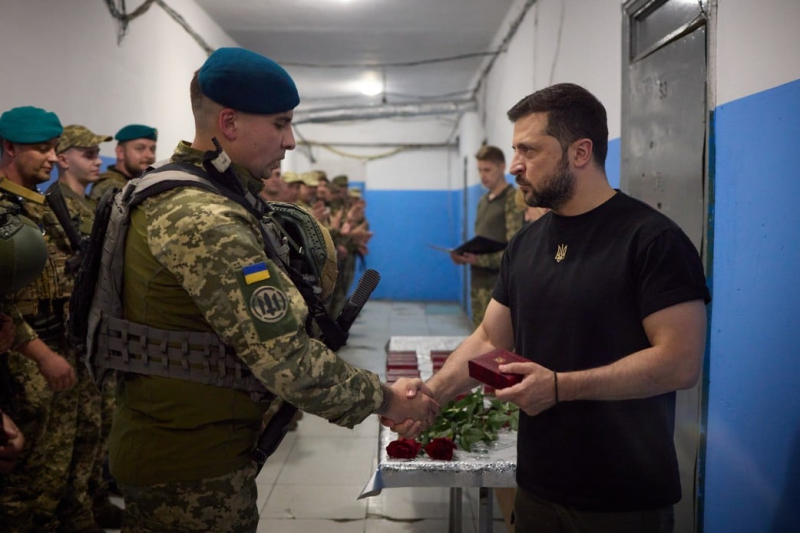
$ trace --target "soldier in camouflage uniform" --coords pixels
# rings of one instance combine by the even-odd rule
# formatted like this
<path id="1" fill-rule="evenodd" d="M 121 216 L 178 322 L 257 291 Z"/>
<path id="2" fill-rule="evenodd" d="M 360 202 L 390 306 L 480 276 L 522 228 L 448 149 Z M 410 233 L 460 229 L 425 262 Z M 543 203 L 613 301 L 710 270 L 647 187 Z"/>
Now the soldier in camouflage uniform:
<path id="1" fill-rule="evenodd" d="M 257 219 L 240 204 L 220 194 L 188 185 L 159 193 L 133 208 L 125 246 L 123 302 L 125 320 L 150 327 L 178 331 L 215 332 L 268 390 L 299 408 L 350 428 L 376 411 L 393 420 L 418 420 L 417 429 L 432 423 L 437 407 L 426 397 L 418 404 L 406 401 L 403 385 L 385 386 L 374 373 L 352 367 L 306 333 L 307 305 L 284 271 L 268 259 Z M 210 531 L 253 532 L 257 526 L 255 466 L 250 456 L 269 403 L 256 401 L 246 392 L 174 378 L 124 372 L 118 391 L 118 405 L 110 440 L 110 466 L 126 500 L 125 532 Z M 191 81 L 191 94 L 196 131 L 193 143 L 180 142 L 171 161 L 200 166 L 205 152 L 215 150 L 215 138 L 233 162 L 233 171 L 245 189 L 256 195 L 264 180 L 295 145 L 291 124 L 292 111 L 299 101 L 294 83 L 283 69 L 265 57 L 239 48 L 218 48 Z"/>
<path id="2" fill-rule="evenodd" d="M 80 486 L 87 487 L 95 521 L 100 527 L 118 529 L 122 522 L 122 510 L 109 501 L 110 494 L 107 480 L 103 477 L 103 465 L 107 452 L 107 443 L 115 406 L 114 393 L 112 387 L 106 387 L 102 394 L 94 384 L 84 364 L 77 364 L 78 377 L 79 413 L 73 465 L 74 475 L 81 478 Z M 59 188 L 74 226 L 84 239 L 91 235 L 95 206 L 85 195 L 87 185 L 97 182 L 102 161 L 99 155 L 99 144 L 113 140 L 111 136 L 96 135 L 86 127 L 79 125 L 69 125 L 64 128 L 57 150 L 58 181 L 52 186 Z"/>
<path id="3" fill-rule="evenodd" d="M 157 135 L 157 130 L 149 126 L 132 124 L 121 128 L 114 137 L 118 142 L 116 149 L 116 164 L 110 166 L 102 173 L 90 192 L 90 198 L 96 203 L 107 190 L 115 187 L 120 189 L 124 187 L 128 180 L 138 177 L 151 165 L 155 162 Z"/>
<path id="4" fill-rule="evenodd" d="M 16 325 L 24 322 L 9 296 L 31 283 L 41 274 L 47 260 L 47 248 L 40 229 L 27 219 L 19 215 L 17 206 L 0 201 L 0 454 L 0 493 L 6 480 L 4 476 L 12 472 L 23 451 L 25 442 L 24 436 L 13 420 L 16 410 L 13 394 L 12 378 L 8 366 L 8 351 L 15 346 Z"/>
<path id="5" fill-rule="evenodd" d="M 330 182 L 330 226 L 331 234 L 337 247 L 338 261 L 338 275 L 335 290 L 327 307 L 331 316 L 337 316 L 346 303 L 349 289 L 353 282 L 358 259 L 362 260 L 367 251 L 366 245 L 372 235 L 365 217 L 363 200 L 350 196 L 348 188 L 348 177 L 344 175 L 338 175 Z"/>
<path id="6" fill-rule="evenodd" d="M 299 174 L 300 182 L 299 196 L 296 204 L 310 212 L 312 211 L 312 207 L 316 199 L 316 193 L 319 182 L 320 171 L 315 170 Z"/>
<path id="7" fill-rule="evenodd" d="M 3 193 L 2 201 L 18 206 L 22 213 L 44 231 L 48 252 L 48 258 L 42 276 L 13 297 L 14 304 L 25 320 L 18 325 L 14 351 L 9 353 L 9 367 L 15 383 L 15 397 L 18 409 L 16 420 L 28 443 L 22 458 L 0 495 L 0 522 L 11 531 L 103 531 L 94 523 L 85 476 L 76 475 L 73 462 L 79 416 L 79 388 L 74 388 L 76 355 L 65 339 L 64 321 L 74 280 L 67 272 L 66 263 L 74 253 L 64 229 L 48 206 L 44 197 L 35 191 L 37 184 L 47 181 L 56 159 L 56 149 L 62 129 L 56 115 L 37 108 L 25 107 L 10 110 L 0 117 L 0 135 L 3 151 L 0 161 L 0 188 Z"/>
<path id="8" fill-rule="evenodd" d="M 282 172 L 281 179 L 283 183 L 280 196 L 278 201 L 297 204 L 299 197 L 299 192 L 302 180 L 298 174 L 294 172 Z"/>
<path id="9" fill-rule="evenodd" d="M 521 227 L 523 220 L 523 213 L 515 204 L 515 188 L 505 180 L 505 159 L 502 150 L 494 146 L 484 145 L 476 155 L 481 182 L 489 191 L 479 201 L 475 225 L 475 235 L 485 237 L 502 242 L 508 242 Z M 498 275 L 503 251 L 488 254 L 452 253 L 451 258 L 455 264 L 470 264 L 471 284 L 471 300 L 473 324 L 476 329 L 482 321 Z"/>

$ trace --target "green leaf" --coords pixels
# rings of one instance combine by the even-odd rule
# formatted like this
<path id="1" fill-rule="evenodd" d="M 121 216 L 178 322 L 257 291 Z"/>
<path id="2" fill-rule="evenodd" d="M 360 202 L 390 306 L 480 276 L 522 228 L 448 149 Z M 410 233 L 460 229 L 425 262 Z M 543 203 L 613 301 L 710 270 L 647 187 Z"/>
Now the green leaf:
<path id="1" fill-rule="evenodd" d="M 480 391 L 476 390 L 456 402 L 451 402 L 443 407 L 435 423 L 418 437 L 418 441 L 424 445 L 428 444 L 433 438 L 442 437 L 449 437 L 458 445 L 459 449 L 470 451 L 475 444 L 480 441 L 490 443 L 497 439 L 498 431 L 507 425 L 516 431 L 518 427 L 518 407 L 508 402 L 502 402 L 495 398 L 485 398 Z"/>

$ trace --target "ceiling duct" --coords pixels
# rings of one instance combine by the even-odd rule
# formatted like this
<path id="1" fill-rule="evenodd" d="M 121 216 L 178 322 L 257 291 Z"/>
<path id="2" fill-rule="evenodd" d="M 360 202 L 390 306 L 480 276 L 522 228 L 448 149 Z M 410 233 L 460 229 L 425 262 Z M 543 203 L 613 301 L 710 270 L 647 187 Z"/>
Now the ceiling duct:
<path id="1" fill-rule="evenodd" d="M 305 111 L 299 110 L 294 112 L 293 124 L 326 123 L 371 120 L 391 118 L 458 114 L 477 110 L 477 105 L 474 99 L 445 102 L 441 102 L 394 104 L 384 104 L 375 106 L 342 107 L 313 109 Z"/>

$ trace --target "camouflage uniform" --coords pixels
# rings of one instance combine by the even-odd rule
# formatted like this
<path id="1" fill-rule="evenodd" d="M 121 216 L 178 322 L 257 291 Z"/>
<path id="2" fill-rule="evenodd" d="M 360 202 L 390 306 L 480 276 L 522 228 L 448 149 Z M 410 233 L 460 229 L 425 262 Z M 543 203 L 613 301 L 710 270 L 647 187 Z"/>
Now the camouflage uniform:
<path id="1" fill-rule="evenodd" d="M 334 318 L 337 316 L 338 312 L 344 304 L 344 299 L 341 288 L 342 284 L 342 278 L 344 274 L 345 259 L 337 259 L 337 278 L 334 290 L 325 306 L 328 314 Z M 334 201 L 329 204 L 330 213 L 329 220 L 338 216 L 340 221 L 340 225 L 344 223 L 347 215 L 347 206 L 341 201 Z M 340 246 L 348 249 L 349 255 L 349 239 L 340 233 L 340 229 L 335 229 L 329 226 L 329 232 L 334 243 L 337 248 Z"/>
<path id="2" fill-rule="evenodd" d="M 17 412 L 15 421 L 26 438 L 26 450 L 0 496 L 0 522 L 11 531 L 78 531 L 95 526 L 88 494 L 88 473 L 94 460 L 95 450 L 76 454 L 76 445 L 87 449 L 97 442 L 98 434 L 94 433 L 86 412 L 100 407 L 91 407 L 91 394 L 86 394 L 91 384 L 78 372 L 79 383 L 70 390 L 53 393 L 35 363 L 21 354 L 11 351 L 9 355 L 9 365 L 14 381 Z M 43 273 L 35 282 L 14 296 L 16 308 L 50 348 L 76 367 L 76 353 L 66 342 L 63 323 L 74 280 L 66 271 L 66 261 L 72 252 L 67 236 L 54 214 L 45 203 L 44 197 L 39 195 L 36 200 L 21 201 L 22 213 L 44 229 L 48 252 L 48 259 Z M 21 335 L 31 341 L 31 331 L 23 328 Z M 79 433 L 78 426 L 88 422 Z M 16 201 L 11 195 L 4 201 Z"/>
<path id="3" fill-rule="evenodd" d="M 255 531 L 259 520 L 258 510 L 253 504 L 257 497 L 257 487 L 252 481 L 255 475 L 255 464 L 249 463 L 232 472 L 215 478 L 180 482 L 166 483 L 143 487 L 126 486 L 126 533 L 161 533 L 165 531 L 204 531 L 243 533 Z"/>
<path id="4" fill-rule="evenodd" d="M 515 204 L 515 188 L 509 184 L 498 196 L 489 201 L 489 194 L 483 195 L 479 201 L 475 225 L 475 234 L 503 242 L 508 242 L 521 227 L 523 220 L 523 214 Z M 471 299 L 473 324 L 476 329 L 482 321 L 487 307 L 491 299 L 492 293 L 500 267 L 503 251 L 477 255 L 476 264 L 471 266 Z"/>
<path id="5" fill-rule="evenodd" d="M 121 189 L 128 183 L 128 177 L 117 169 L 115 165 L 111 165 L 107 167 L 106 171 L 100 174 L 98 181 L 94 183 L 90 192 L 89 197 L 93 202 L 97 203 L 106 191 L 114 187 Z"/>
<path id="6" fill-rule="evenodd" d="M 88 374 L 85 364 L 79 362 L 77 368 L 81 413 L 76 441 L 75 454 L 78 459 L 76 463 L 76 470 L 88 478 L 86 482 L 90 497 L 96 501 L 103 502 L 109 498 L 109 486 L 103 474 L 103 466 L 107 452 L 107 443 L 115 408 L 115 400 L 113 388 L 107 386 L 101 393 Z M 63 183 L 59 184 L 74 225 L 82 235 L 91 235 L 95 207 L 89 199 L 76 193 Z"/>
<path id="7" fill-rule="evenodd" d="M 239 204 L 222 196 L 193 187 L 182 187 L 151 197 L 133 210 L 125 248 L 124 275 L 124 313 L 127 320 L 163 329 L 216 332 L 269 390 L 300 408 L 343 426 L 352 427 L 379 408 L 385 397 L 377 375 L 348 365 L 320 342 L 307 336 L 304 326 L 308 312 L 306 304 L 287 276 L 266 257 L 257 220 Z M 219 526 L 214 503 L 236 502 L 230 511 L 244 517 L 243 530 L 252 531 L 250 518 L 257 515 L 251 454 L 269 403 L 253 401 L 248 393 L 189 381 L 124 373 L 118 390 L 118 407 L 109 442 L 110 468 L 133 512 L 126 515 L 126 527 L 133 531 L 172 530 L 176 514 L 164 511 L 165 505 L 173 510 L 204 507 L 193 530 L 211 530 Z M 201 165 L 202 153 L 181 142 L 171 160 Z M 268 273 L 267 278 L 248 283 L 242 268 L 265 262 Z M 241 168 L 235 168 L 244 185 L 256 194 L 263 185 Z M 198 498 L 198 491 L 214 493 L 214 498 Z"/>
<path id="8" fill-rule="evenodd" d="M 351 239 L 344 237 L 341 242 L 347 250 L 347 254 L 343 259 L 339 261 L 337 282 L 335 288 L 332 298 L 331 311 L 334 317 L 338 316 L 346 303 L 349 289 L 353 282 L 355 274 L 357 258 L 360 257 L 358 247 Z"/>

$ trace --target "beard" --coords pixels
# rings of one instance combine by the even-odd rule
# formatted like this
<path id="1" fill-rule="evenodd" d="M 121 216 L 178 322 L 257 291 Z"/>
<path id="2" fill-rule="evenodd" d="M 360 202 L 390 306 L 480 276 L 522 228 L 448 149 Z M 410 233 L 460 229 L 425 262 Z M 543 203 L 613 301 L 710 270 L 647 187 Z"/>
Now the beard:
<path id="1" fill-rule="evenodd" d="M 575 190 L 575 175 L 570 171 L 568 159 L 565 152 L 561 158 L 557 168 L 549 175 L 544 177 L 541 188 L 536 188 L 533 184 L 528 182 L 523 179 L 523 184 L 529 188 L 529 192 L 525 196 L 525 203 L 531 207 L 539 207 L 546 208 L 557 211 L 568 201 L 573 197 Z M 518 185 L 521 177 L 517 177 Z"/>
<path id="2" fill-rule="evenodd" d="M 126 160 L 123 165 L 126 172 L 130 175 L 132 179 L 140 177 L 143 171 L 139 166 L 132 165 Z"/>

